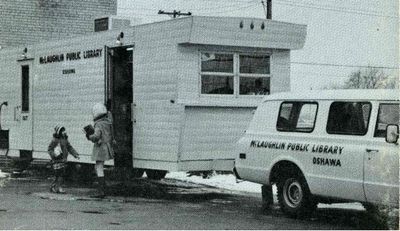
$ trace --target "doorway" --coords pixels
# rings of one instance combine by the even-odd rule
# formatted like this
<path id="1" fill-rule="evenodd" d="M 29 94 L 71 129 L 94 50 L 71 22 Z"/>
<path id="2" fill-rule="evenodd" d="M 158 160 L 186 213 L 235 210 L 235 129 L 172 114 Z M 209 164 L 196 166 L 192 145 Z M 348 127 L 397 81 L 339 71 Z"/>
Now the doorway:
<path id="1" fill-rule="evenodd" d="M 114 148 L 115 155 L 114 162 L 115 167 L 120 168 L 128 168 L 132 169 L 132 143 L 133 129 L 131 107 L 133 100 L 133 86 L 132 88 L 133 81 L 132 64 L 133 46 L 123 46 L 125 47 L 106 48 L 106 100 L 107 109 L 112 112 L 113 120 L 113 127 L 115 139 L 117 143 Z"/>

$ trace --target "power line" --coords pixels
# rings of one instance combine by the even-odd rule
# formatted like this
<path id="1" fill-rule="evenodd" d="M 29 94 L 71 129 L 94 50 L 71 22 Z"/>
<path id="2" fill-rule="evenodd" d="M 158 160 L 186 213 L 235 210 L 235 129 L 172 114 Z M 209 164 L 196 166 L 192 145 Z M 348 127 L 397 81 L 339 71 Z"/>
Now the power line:
<path id="1" fill-rule="evenodd" d="M 316 4 L 310 3 L 305 4 L 292 1 L 288 0 L 275 0 L 274 3 L 281 5 L 293 6 L 298 7 L 315 9 L 319 10 L 332 11 L 344 13 L 363 15 L 391 18 L 399 18 L 398 16 L 382 14 L 378 11 L 368 11 L 345 7 L 336 7 L 325 5 Z M 230 10 L 220 10 L 220 8 L 212 7 L 187 8 L 193 11 L 200 11 L 196 13 L 202 14 L 225 13 L 231 12 L 252 7 L 250 6 L 259 2 L 258 0 L 247 0 L 245 1 L 240 1 L 240 3 L 230 4 L 232 5 L 223 6 L 224 9 L 231 8 L 244 4 L 248 3 L 249 5 Z M 117 9 L 126 10 L 136 10 L 153 11 L 157 11 L 154 9 L 143 7 L 136 8 L 126 7 L 120 7 Z M 214 8 L 218 11 L 213 11 Z M 216 1 L 209 1 L 214 3 Z M 210 11 L 208 12 L 201 12 L 203 11 Z"/>
<path id="2" fill-rule="evenodd" d="M 197 7 L 199 8 L 184 7 L 184 9 L 187 9 L 193 11 L 207 11 L 211 10 L 212 11 L 216 9 L 217 10 L 221 10 L 217 7 L 213 6 L 215 7 Z M 128 10 L 137 10 L 152 11 L 156 11 L 156 9 L 154 9 L 143 7 L 120 7 L 117 9 Z M 243 4 L 250 3 L 254 2 L 256 0 L 249 0 L 245 1 L 242 1 L 239 3 L 232 4 L 224 6 L 222 7 L 225 8 L 231 8 L 239 6 L 242 6 Z M 214 3 L 216 3 L 215 0 Z M 221 8 L 220 6 L 219 8 Z"/>
<path id="3" fill-rule="evenodd" d="M 230 10 L 218 11 L 218 12 L 202 13 L 206 15 L 207 15 L 211 13 L 211 14 L 224 13 L 228 13 L 236 11 L 245 9 L 253 7 L 258 5 L 258 3 L 253 3 L 251 4 L 246 6 L 240 7 L 236 9 Z"/>
<path id="4" fill-rule="evenodd" d="M 323 73 L 309 72 L 296 72 L 296 74 L 300 74 L 310 76 L 318 76 L 323 77 L 321 76 L 335 77 L 339 79 L 345 78 L 349 78 L 350 77 L 352 73 L 351 73 L 348 75 L 336 75 Z M 396 79 L 399 77 L 395 76 L 386 76 L 387 79 Z M 299 75 L 294 75 L 297 76 Z"/>
<path id="5" fill-rule="evenodd" d="M 317 9 L 319 10 L 332 11 L 344 13 L 348 13 L 362 15 L 375 16 L 379 17 L 394 18 L 400 18 L 397 16 L 385 15 L 369 13 L 365 13 L 357 12 L 349 10 L 340 10 L 338 9 L 325 7 L 325 8 L 309 4 L 307 5 L 297 4 L 299 3 L 294 3 L 290 1 L 276 0 L 274 3 L 276 4 L 293 6 L 307 8 Z"/>
<path id="6" fill-rule="evenodd" d="M 302 3 L 298 1 L 286 0 L 281 0 L 279 1 L 285 2 L 307 6 L 312 5 L 318 7 L 322 7 L 332 9 L 338 9 L 342 10 L 353 11 L 367 13 L 383 14 L 384 16 L 384 12 L 380 11 L 368 11 L 360 9 L 351 8 L 347 7 L 343 7 L 337 6 L 337 3 L 335 2 L 336 5 L 335 6 L 329 5 L 324 5 L 312 3 Z"/>
<path id="7" fill-rule="evenodd" d="M 343 67 L 360 68 L 368 68 L 385 69 L 391 69 L 396 70 L 394 69 L 399 69 L 399 67 L 395 67 L 379 66 L 361 65 L 348 65 L 336 64 L 324 63 L 308 62 L 310 63 L 304 62 L 289 62 L 292 64 L 308 65 L 325 66 Z"/>

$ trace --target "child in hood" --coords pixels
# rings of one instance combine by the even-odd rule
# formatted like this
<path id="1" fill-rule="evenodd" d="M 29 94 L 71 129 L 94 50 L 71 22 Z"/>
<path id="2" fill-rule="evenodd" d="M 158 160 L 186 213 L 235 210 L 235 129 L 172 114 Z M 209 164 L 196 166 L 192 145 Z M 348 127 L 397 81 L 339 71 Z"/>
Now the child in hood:
<path id="1" fill-rule="evenodd" d="M 50 187 L 50 191 L 54 193 L 66 193 L 62 188 L 63 180 L 65 173 L 66 166 L 68 155 L 69 153 L 73 155 L 76 159 L 79 159 L 79 155 L 71 145 L 68 140 L 68 136 L 67 136 L 65 127 L 61 126 L 56 126 L 54 132 L 53 137 L 48 147 L 48 152 L 51 158 L 52 166 L 54 172 L 55 178 Z"/>
<path id="2" fill-rule="evenodd" d="M 95 167 L 98 183 L 98 194 L 93 196 L 94 197 L 102 198 L 105 197 L 105 185 L 106 187 L 104 176 L 104 161 L 110 160 L 114 158 L 113 144 L 115 144 L 113 129 L 112 119 L 106 108 L 104 104 L 100 103 L 96 103 L 93 107 L 92 111 L 94 123 L 94 133 L 92 134 L 86 133 L 87 139 L 93 142 L 93 148 L 92 155 L 91 159 L 96 162 Z"/>

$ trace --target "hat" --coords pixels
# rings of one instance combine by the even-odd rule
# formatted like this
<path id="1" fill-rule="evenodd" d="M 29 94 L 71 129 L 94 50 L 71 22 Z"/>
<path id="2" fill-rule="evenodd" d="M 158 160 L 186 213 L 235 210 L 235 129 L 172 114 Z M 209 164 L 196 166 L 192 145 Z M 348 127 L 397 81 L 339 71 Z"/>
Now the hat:
<path id="1" fill-rule="evenodd" d="M 105 114 L 107 114 L 107 110 L 104 104 L 100 103 L 96 103 L 93 107 L 92 111 L 93 117 L 93 119 L 95 119 Z"/>
<path id="2" fill-rule="evenodd" d="M 55 135 L 60 136 L 61 136 L 63 131 L 65 131 L 65 127 L 57 125 L 57 127 L 56 125 L 54 129 L 55 131 Z"/>

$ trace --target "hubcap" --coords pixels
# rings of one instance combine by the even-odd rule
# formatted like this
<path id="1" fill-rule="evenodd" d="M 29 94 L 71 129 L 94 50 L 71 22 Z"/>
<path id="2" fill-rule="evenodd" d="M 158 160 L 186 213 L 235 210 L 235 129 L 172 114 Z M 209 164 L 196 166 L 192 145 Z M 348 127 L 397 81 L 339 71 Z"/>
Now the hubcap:
<path id="1" fill-rule="evenodd" d="M 303 192 L 301 186 L 299 182 L 293 179 L 290 179 L 286 181 L 284 188 L 284 198 L 288 206 L 295 208 L 301 203 L 303 196 Z"/>

